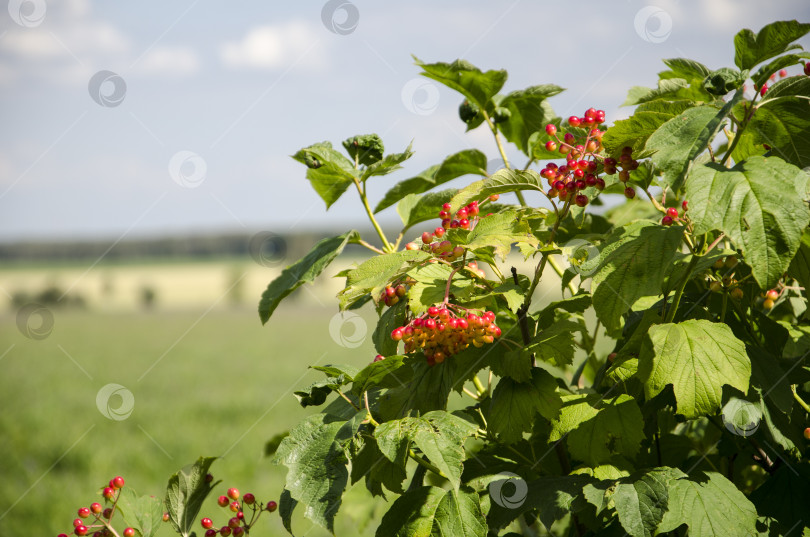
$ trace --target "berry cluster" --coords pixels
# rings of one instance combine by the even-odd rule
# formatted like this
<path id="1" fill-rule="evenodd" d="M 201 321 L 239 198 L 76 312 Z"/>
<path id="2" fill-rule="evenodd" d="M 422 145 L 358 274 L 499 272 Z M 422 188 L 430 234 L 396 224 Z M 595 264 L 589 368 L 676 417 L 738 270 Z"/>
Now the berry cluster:
<path id="1" fill-rule="evenodd" d="M 410 353 L 420 349 L 424 352 L 429 365 L 442 363 L 445 359 L 467 348 L 471 343 L 478 348 L 493 341 L 501 335 L 501 330 L 495 323 L 495 312 L 485 310 L 480 316 L 460 306 L 442 303 L 441 307 L 432 306 L 423 314 L 410 320 L 406 325 L 393 330 L 391 336 L 394 341 L 404 341 L 404 353 Z"/>
<path id="2" fill-rule="evenodd" d="M 444 203 L 437 217 L 441 219 L 441 225 L 432 232 L 424 232 L 421 237 L 422 245 L 428 247 L 431 253 L 443 259 L 450 261 L 457 259 L 464 254 L 464 247 L 454 246 L 449 240 L 441 240 L 447 229 L 454 229 L 458 228 L 467 230 L 473 229 L 479 220 L 480 209 L 478 200 L 472 202 L 456 211 L 455 215 L 451 214 L 451 203 Z M 411 250 L 421 249 L 417 242 L 411 242 L 406 245 L 406 249 Z M 498 194 L 488 197 L 492 201 L 498 200 Z"/>
<path id="3" fill-rule="evenodd" d="M 384 302 L 386 306 L 392 306 L 398 303 L 400 299 L 407 294 L 407 290 L 405 286 L 401 284 L 394 286 L 388 285 L 383 291 L 379 300 Z"/>
<path id="4" fill-rule="evenodd" d="M 638 161 L 632 158 L 632 154 L 633 150 L 630 146 L 623 147 L 618 161 L 610 157 L 604 159 L 604 168 L 606 174 L 611 175 L 618 173 L 619 180 L 625 184 L 625 196 L 629 199 L 633 199 L 636 194 L 635 190 L 630 186 L 626 186 L 630 176 L 630 172 L 637 169 L 639 165 Z"/>
<path id="5" fill-rule="evenodd" d="M 276 501 L 270 501 L 266 505 L 257 501 L 253 494 L 247 493 L 240 497 L 240 491 L 236 488 L 228 488 L 226 495 L 219 496 L 217 502 L 219 506 L 230 509 L 235 515 L 230 518 L 227 524 L 216 529 L 211 518 L 207 517 L 201 518 L 201 524 L 205 532 L 205 537 L 212 537 L 219 534 L 223 537 L 240 537 L 247 534 L 263 512 L 274 512 L 278 507 Z M 244 512 L 249 509 L 249 521 Z"/>
<path id="6" fill-rule="evenodd" d="M 80 507 L 77 512 L 79 518 L 74 519 L 72 533 L 81 537 L 89 534 L 93 530 L 92 537 L 110 537 L 118 534 L 110 523 L 116 512 L 117 504 L 120 491 L 125 485 L 124 479 L 120 476 L 115 476 L 103 489 L 102 494 L 106 503 L 112 505 L 106 508 L 100 503 L 94 502 L 88 507 Z M 133 528 L 126 527 L 121 534 L 125 537 L 134 537 L 137 531 Z M 168 514 L 164 512 L 163 521 L 168 520 Z M 57 537 L 67 537 L 66 533 L 62 533 Z"/>
<path id="7" fill-rule="evenodd" d="M 740 282 L 735 277 L 734 270 L 737 266 L 739 262 L 736 256 L 729 256 L 725 258 L 717 260 L 712 267 L 716 273 L 709 282 L 709 289 L 713 292 L 719 293 L 724 291 L 728 291 L 731 297 L 736 300 L 742 299 L 744 295 L 742 288 L 738 286 Z"/>
<path id="8" fill-rule="evenodd" d="M 551 123 L 545 126 L 546 133 L 555 139 L 547 141 L 545 146 L 548 151 L 558 151 L 566 156 L 566 164 L 559 166 L 554 163 L 549 163 L 541 170 L 540 175 L 547 179 L 550 188 L 546 194 L 550 199 L 557 198 L 565 202 L 572 202 L 581 207 L 587 206 L 589 198 L 581 191 L 588 187 L 594 187 L 601 191 L 605 186 L 605 181 L 597 175 L 598 169 L 595 153 L 602 148 L 601 138 L 604 132 L 596 128 L 605 121 L 605 111 L 588 108 L 583 117 L 573 116 L 569 117 L 568 122 L 571 127 L 584 127 L 589 128 L 586 138 L 578 140 L 572 132 L 564 133 L 562 141 L 558 136 L 557 127 Z"/>
<path id="9" fill-rule="evenodd" d="M 671 226 L 675 222 L 679 222 L 683 220 L 688 209 L 688 201 L 685 200 L 681 203 L 683 212 L 679 214 L 678 208 L 674 207 L 669 207 L 666 211 L 666 215 L 662 219 L 661 224 L 665 226 Z"/>

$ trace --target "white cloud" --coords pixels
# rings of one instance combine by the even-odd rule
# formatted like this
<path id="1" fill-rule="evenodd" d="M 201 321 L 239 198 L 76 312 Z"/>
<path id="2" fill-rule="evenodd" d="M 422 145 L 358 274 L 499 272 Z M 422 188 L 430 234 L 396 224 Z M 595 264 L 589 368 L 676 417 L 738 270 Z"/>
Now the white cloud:
<path id="1" fill-rule="evenodd" d="M 321 54 L 318 35 L 311 25 L 299 21 L 276 25 L 269 25 L 253 28 L 239 41 L 226 42 L 220 46 L 220 58 L 226 66 L 234 68 L 276 69 L 296 63 L 306 66 L 319 66 Z"/>
<path id="2" fill-rule="evenodd" d="M 201 62 L 197 53 L 190 47 L 167 47 L 156 47 L 144 56 L 137 65 L 139 71 L 146 74 L 154 74 L 178 76 L 186 76 L 194 74 L 199 71 Z"/>

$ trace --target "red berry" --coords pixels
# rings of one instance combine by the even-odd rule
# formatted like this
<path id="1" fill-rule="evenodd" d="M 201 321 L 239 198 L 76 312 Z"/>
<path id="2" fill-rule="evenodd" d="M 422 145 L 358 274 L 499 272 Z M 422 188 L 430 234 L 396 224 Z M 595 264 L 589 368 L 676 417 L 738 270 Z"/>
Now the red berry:
<path id="1" fill-rule="evenodd" d="M 439 238 L 441 238 L 445 233 L 445 229 L 442 227 L 437 227 L 434 231 L 434 235 Z"/>
<path id="2" fill-rule="evenodd" d="M 442 205 L 442 209 L 446 211 L 449 211 L 451 208 L 452 207 L 450 203 L 445 203 Z"/>
<path id="3" fill-rule="evenodd" d="M 243 511 L 239 511 L 237 514 L 237 518 L 241 520 L 244 520 L 244 515 Z"/>
<path id="4" fill-rule="evenodd" d="M 805 75 L 810 76 L 810 62 L 804 64 L 804 71 Z"/>
<path id="5" fill-rule="evenodd" d="M 56 537 L 69 537 L 66 534 L 62 533 L 61 533 Z"/>
<path id="6" fill-rule="evenodd" d="M 433 318 L 428 318 L 424 320 L 423 325 L 425 329 L 430 330 L 435 330 L 436 326 L 436 322 Z"/>
<path id="7" fill-rule="evenodd" d="M 803 435 L 805 439 L 810 440 L 810 426 L 803 431 Z M 810 64 L 806 64 L 809 65 L 810 65 Z M 805 70 L 807 70 L 806 68 Z"/>
<path id="8" fill-rule="evenodd" d="M 74 528 L 84 524 L 83 520 L 79 518 L 75 518 L 77 519 L 74 519 L 73 524 Z"/>
<path id="9" fill-rule="evenodd" d="M 787 70 L 783 68 L 779 72 L 779 76 L 783 78 L 787 76 Z"/>
<path id="10" fill-rule="evenodd" d="M 417 250 L 419 249 L 419 245 L 418 245 L 414 242 L 410 242 L 405 245 L 406 250 Z"/>
<path id="11" fill-rule="evenodd" d="M 228 522 L 228 526 L 233 529 L 238 528 L 240 525 L 240 520 L 236 517 L 231 517 Z"/>
<path id="12" fill-rule="evenodd" d="M 546 142 L 545 146 L 546 150 L 551 151 L 556 151 L 558 147 L 556 142 L 554 140 L 550 140 Z"/>
<path id="13" fill-rule="evenodd" d="M 225 507 L 229 504 L 229 500 L 227 496 L 222 495 L 221 497 L 220 495 L 217 502 L 220 507 Z"/>
<path id="14" fill-rule="evenodd" d="M 233 529 L 233 534 L 232 532 L 233 537 L 241 537 L 244 533 L 244 529 L 241 527 L 237 527 Z"/>
<path id="15" fill-rule="evenodd" d="M 775 300 L 779 298 L 780 293 L 775 289 L 771 289 L 766 292 L 766 296 L 767 298 L 775 301 Z"/>
<path id="16" fill-rule="evenodd" d="M 274 512 L 277 508 L 277 503 L 274 501 L 269 501 L 266 506 L 266 510 L 269 512 Z"/>
<path id="17" fill-rule="evenodd" d="M 248 493 L 244 495 L 243 499 L 245 504 L 250 505 L 252 505 L 255 501 L 255 497 L 252 493 Z"/>
<path id="18" fill-rule="evenodd" d="M 91 512 L 89 508 L 85 507 L 82 507 L 78 509 L 78 516 L 82 518 L 86 518 L 89 516 Z"/>
<path id="19" fill-rule="evenodd" d="M 685 213 L 688 209 L 688 201 L 686 200 L 685 199 L 682 203 L 682 208 Z"/>
<path id="20" fill-rule="evenodd" d="M 545 128 L 546 131 L 549 136 L 552 136 L 556 134 L 557 130 L 556 126 L 552 124 L 547 124 Z"/>
<path id="21" fill-rule="evenodd" d="M 116 476 L 112 481 L 112 485 L 115 489 L 119 489 L 123 488 L 125 483 L 124 479 L 120 476 Z"/>
<path id="22" fill-rule="evenodd" d="M 438 316 L 440 311 L 440 309 L 434 306 L 432 306 L 428 308 L 427 312 L 429 316 L 434 317 Z"/>
<path id="23" fill-rule="evenodd" d="M 584 207 L 588 204 L 588 200 L 587 196 L 583 194 L 580 194 L 576 196 L 575 201 L 576 205 L 580 207 Z"/>
<path id="24" fill-rule="evenodd" d="M 232 512 L 238 512 L 240 507 L 239 502 L 237 501 L 232 501 L 229 507 Z"/>
<path id="25" fill-rule="evenodd" d="M 170 518 L 170 517 L 168 512 L 164 512 L 164 513 L 162 518 L 164 522 L 168 522 Z"/>
<path id="26" fill-rule="evenodd" d="M 606 185 L 605 181 L 601 177 L 597 177 L 596 180 L 596 188 L 601 191 L 602 190 L 606 187 Z"/>
<path id="27" fill-rule="evenodd" d="M 615 359 L 617 355 L 617 353 L 615 352 L 613 352 L 608 355 L 608 360 L 612 363 Z"/>
<path id="28" fill-rule="evenodd" d="M 589 108 L 584 114 L 585 118 L 596 118 L 597 116 L 597 110 L 593 108 Z"/>
<path id="29" fill-rule="evenodd" d="M 627 187 L 624 192 L 626 197 L 629 199 L 633 199 L 634 198 L 636 194 L 635 190 L 631 187 Z"/>
<path id="30" fill-rule="evenodd" d="M 208 529 L 213 527 L 213 522 L 210 518 L 206 517 L 201 519 L 201 524 L 204 529 Z"/>
<path id="31" fill-rule="evenodd" d="M 115 490 L 111 487 L 105 487 L 102 494 L 105 498 L 110 499 L 115 495 Z"/>
<path id="32" fill-rule="evenodd" d="M 226 526 L 223 526 L 220 530 L 220 535 L 223 537 L 228 537 L 230 536 L 232 531 L 230 527 Z"/>
<path id="33" fill-rule="evenodd" d="M 217 535 L 217 531 L 213 529 L 209 529 L 204 533 L 205 537 L 214 537 Z"/>
<path id="34" fill-rule="evenodd" d="M 575 116 L 570 116 L 568 120 L 569 124 L 573 127 L 577 127 L 580 125 L 581 121 L 579 117 Z"/>
<path id="35" fill-rule="evenodd" d="M 499 194 L 493 194 L 489 196 L 488 199 L 493 202 L 497 201 L 499 198 Z"/>
<path id="36" fill-rule="evenodd" d="M 88 531 L 87 527 L 83 525 L 80 525 L 75 527 L 74 531 L 75 535 L 79 536 L 83 536 L 87 535 Z"/>
<path id="37" fill-rule="evenodd" d="M 395 288 L 396 294 L 397 296 L 401 298 L 405 296 L 407 292 L 407 290 L 405 286 L 401 284 Z"/>
<path id="38" fill-rule="evenodd" d="M 672 218 L 674 218 L 678 217 L 678 212 L 676 208 L 675 207 L 671 207 L 667 209 L 667 215 Z"/>
<path id="39" fill-rule="evenodd" d="M 391 298 L 392 298 L 396 296 L 396 292 L 394 288 L 389 286 L 387 286 L 384 291 L 385 296 Z"/>
<path id="40" fill-rule="evenodd" d="M 124 537 L 134 537 L 135 535 L 135 529 L 131 527 L 128 527 L 124 529 L 123 534 Z"/>
<path id="41" fill-rule="evenodd" d="M 469 229 L 470 225 L 469 219 L 463 218 L 458 222 L 459 227 L 463 229 Z"/>
<path id="42" fill-rule="evenodd" d="M 103 518 L 108 519 L 111 517 L 112 513 L 112 509 L 110 508 L 105 508 L 103 512 Z"/>
<path id="43" fill-rule="evenodd" d="M 205 482 L 208 483 L 212 482 L 214 478 L 214 477 L 211 473 L 207 473 L 205 477 Z"/>
<path id="44" fill-rule="evenodd" d="M 575 141 L 573 134 L 569 133 L 565 133 L 564 138 L 564 142 L 569 145 L 573 145 Z"/>
<path id="45" fill-rule="evenodd" d="M 768 85 L 764 83 L 760 91 L 760 95 L 763 96 L 765 95 L 768 90 Z"/>
<path id="46" fill-rule="evenodd" d="M 383 360 L 386 358 L 382 355 L 378 354 L 379 355 L 376 355 L 373 361 L 374 362 L 378 362 Z M 248 503 L 246 499 L 245 501 L 247 503 Z M 252 503 L 252 502 L 253 501 L 249 502 Z"/>
<path id="47" fill-rule="evenodd" d="M 101 513 L 103 510 L 103 506 L 99 503 L 95 502 L 91 504 L 90 509 L 92 513 L 97 514 Z"/>
<path id="48" fill-rule="evenodd" d="M 668 216 L 664 216 L 662 219 L 662 225 L 667 226 L 671 226 L 673 222 L 673 221 L 672 217 Z"/>
<path id="49" fill-rule="evenodd" d="M 431 233 L 429 232 L 424 232 L 421 237 L 423 243 L 426 244 L 430 244 L 432 241 L 433 237 Z"/>

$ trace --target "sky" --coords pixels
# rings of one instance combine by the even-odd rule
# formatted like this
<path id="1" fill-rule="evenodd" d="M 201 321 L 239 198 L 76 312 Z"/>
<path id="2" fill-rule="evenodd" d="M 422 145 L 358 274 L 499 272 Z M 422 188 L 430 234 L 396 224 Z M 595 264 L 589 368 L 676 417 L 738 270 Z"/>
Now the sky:
<path id="1" fill-rule="evenodd" d="M 631 109 L 620 107 L 631 85 L 654 86 L 664 58 L 689 57 L 714 68 L 733 65 L 733 35 L 743 27 L 755 30 L 774 20 L 810 21 L 810 3 L 805 0 L 749 0 L 576 2 L 516 1 L 375 2 L 364 0 L 281 2 L 225 2 L 213 0 L 106 2 L 83 0 L 10 0 L 0 15 L 0 241 L 83 239 L 107 240 L 229 231 L 285 233 L 296 230 L 359 226 L 365 221 L 360 203 L 350 191 L 328 211 L 305 179 L 305 168 L 289 157 L 300 148 L 326 139 L 336 145 L 353 134 L 380 133 L 389 152 L 401 152 L 412 142 L 415 153 L 402 170 L 368 182 L 372 206 L 392 185 L 440 162 L 448 154 L 475 146 L 494 160 L 498 154 L 490 134 L 483 129 L 466 134 L 456 112 L 462 96 L 419 75 L 411 54 L 429 63 L 464 58 L 483 69 L 505 69 L 510 73 L 503 92 L 550 82 L 568 89 L 549 101 L 559 116 L 580 115 L 590 106 L 606 110 L 609 122 L 629 116 Z M 380 215 L 384 224 L 398 221 L 393 207 Z M 458 187 L 470 181 L 468 176 L 449 185 Z"/>

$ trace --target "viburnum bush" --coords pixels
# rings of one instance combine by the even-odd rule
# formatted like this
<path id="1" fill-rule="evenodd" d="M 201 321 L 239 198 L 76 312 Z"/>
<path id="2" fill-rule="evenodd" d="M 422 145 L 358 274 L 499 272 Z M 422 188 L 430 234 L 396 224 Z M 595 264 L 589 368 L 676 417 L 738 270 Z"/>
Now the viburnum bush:
<path id="1" fill-rule="evenodd" d="M 380 316 L 372 338 L 377 353 L 363 369 L 344 365 L 312 366 L 326 377 L 295 393 L 302 406 L 321 409 L 268 443 L 267 451 L 289 470 L 277 509 L 290 534 L 295 510 L 332 532 L 345 490 L 361 481 L 372 495 L 387 498 L 388 510 L 378 523 L 377 536 L 613 535 L 768 536 L 810 534 L 810 364 L 810 313 L 807 308 L 810 260 L 810 63 L 796 40 L 810 32 L 810 24 L 782 21 L 735 35 L 735 67 L 712 69 L 692 59 L 668 59 L 656 88 L 632 87 L 624 104 L 636 108 L 629 118 L 611 123 L 597 107 L 564 119 L 556 116 L 548 100 L 564 89 L 548 83 L 502 94 L 506 71 L 482 71 L 464 60 L 447 63 L 416 62 L 423 75 L 462 94 L 459 116 L 468 131 L 484 126 L 493 135 L 504 166 L 489 174 L 487 155 L 475 149 L 461 151 L 391 187 L 372 210 L 368 193 L 412 156 L 411 149 L 387 155 L 377 134 L 354 136 L 342 142 L 343 152 L 324 141 L 302 149 L 292 157 L 306 166 L 306 177 L 329 209 L 350 189 L 357 193 L 378 237 L 367 241 L 355 230 L 325 239 L 268 285 L 258 309 L 265 324 L 284 298 L 325 271 L 349 243 L 363 245 L 374 255 L 340 274 L 347 283 L 337 296 L 340 311 L 372 306 Z M 212 486 L 203 479 L 213 459 L 202 459 L 171 480 L 165 506 L 176 529 L 186 536 Z M 387 237 L 374 215 L 395 206 L 403 227 L 396 238 Z M 438 189 L 445 182 L 468 174 L 481 178 L 460 189 Z M 527 159 L 518 167 L 508 160 L 504 143 L 512 143 Z M 555 293 L 553 302 L 537 305 L 541 281 Z M 203 519 L 208 534 L 228 535 L 228 527 Z M 503 203 L 501 196 L 512 193 L 517 203 Z M 219 505 L 230 506 L 234 496 L 224 495 Z M 523 275 L 516 266 L 534 267 Z"/>

